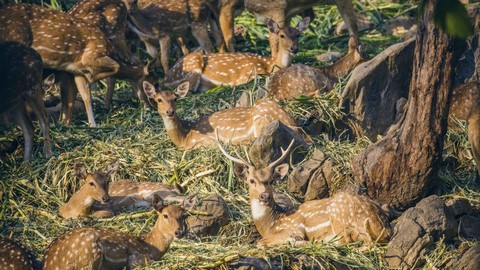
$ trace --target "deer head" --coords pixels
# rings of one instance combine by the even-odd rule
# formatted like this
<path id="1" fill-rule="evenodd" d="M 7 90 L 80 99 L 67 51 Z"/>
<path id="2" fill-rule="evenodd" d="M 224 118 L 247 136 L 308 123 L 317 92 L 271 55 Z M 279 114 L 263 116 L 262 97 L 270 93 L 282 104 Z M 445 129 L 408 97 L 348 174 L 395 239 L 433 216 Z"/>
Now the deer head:
<path id="1" fill-rule="evenodd" d="M 296 28 L 288 27 L 282 27 L 284 28 L 279 27 L 278 23 L 271 19 L 267 18 L 266 22 L 269 32 L 276 35 L 278 44 L 280 48 L 286 48 L 286 50 L 293 54 L 298 51 L 298 39 L 301 33 L 303 33 L 308 27 L 310 23 L 310 18 L 305 16 L 298 24 Z"/>
<path id="2" fill-rule="evenodd" d="M 96 201 L 103 203 L 107 203 L 111 200 L 108 194 L 108 190 L 110 179 L 110 175 L 114 172 L 118 170 L 119 166 L 118 161 L 108 164 L 106 172 L 97 171 L 93 173 L 87 173 L 86 169 L 83 165 L 79 164 L 75 164 L 75 170 L 76 174 L 79 179 L 85 180 L 85 187 L 89 192 L 91 200 Z"/>
<path id="3" fill-rule="evenodd" d="M 185 82 L 179 85 L 173 92 L 164 90 L 157 92 L 154 85 L 147 81 L 143 81 L 143 87 L 145 92 L 148 97 L 156 101 L 158 113 L 163 117 L 172 117 L 176 114 L 175 107 L 175 102 L 177 98 L 181 98 L 186 96 L 189 90 L 189 82 Z"/>
<path id="4" fill-rule="evenodd" d="M 184 209 L 177 205 L 165 205 L 163 200 L 158 194 L 154 194 L 152 204 L 158 215 L 158 218 L 155 227 L 159 231 L 165 234 L 171 235 L 176 238 L 182 238 L 185 233 L 185 227 Z"/>

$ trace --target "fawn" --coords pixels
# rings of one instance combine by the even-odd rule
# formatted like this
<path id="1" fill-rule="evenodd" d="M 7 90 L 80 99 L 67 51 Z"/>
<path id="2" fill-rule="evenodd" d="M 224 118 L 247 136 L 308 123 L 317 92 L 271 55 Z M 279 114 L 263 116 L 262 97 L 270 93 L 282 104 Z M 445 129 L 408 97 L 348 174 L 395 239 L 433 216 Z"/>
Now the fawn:
<path id="1" fill-rule="evenodd" d="M 14 241 L 10 239 L 0 236 L 0 269 L 11 270 L 41 270 L 41 265 L 36 259 L 31 252 L 21 245 Z"/>
<path id="2" fill-rule="evenodd" d="M 283 100 L 292 99 L 303 95 L 309 96 L 330 91 L 339 80 L 341 78 L 347 75 L 357 66 L 369 58 L 355 39 L 351 37 L 349 41 L 349 51 L 345 56 L 330 66 L 317 68 L 301 64 L 296 64 L 278 71 L 270 78 L 268 86 L 268 95 L 278 100 Z"/>
<path id="3" fill-rule="evenodd" d="M 116 73 L 119 68 L 119 64 L 108 56 L 111 51 L 111 47 L 106 37 L 100 29 L 86 21 L 61 12 L 44 7 L 27 4 L 12 4 L 0 8 L 0 41 L 16 41 L 32 47 L 39 52 L 44 63 L 44 67 L 73 74 L 76 86 L 84 102 L 87 113 L 89 126 L 96 127 L 88 84 Z"/>
<path id="4" fill-rule="evenodd" d="M 346 243 L 360 240 L 366 242 L 387 242 L 392 234 L 392 230 L 388 222 L 386 214 L 379 205 L 367 197 L 341 192 L 330 198 L 308 201 L 291 209 L 283 209 L 278 206 L 273 199 L 272 184 L 275 180 L 281 180 L 287 174 L 289 167 L 288 163 L 280 164 L 294 146 L 293 139 L 285 152 L 282 148 L 282 155 L 263 169 L 257 169 L 247 161 L 229 155 L 217 139 L 217 144 L 222 153 L 229 159 L 235 162 L 235 171 L 238 178 L 248 184 L 253 221 L 262 238 L 258 243 L 259 246 L 273 245 L 290 242 L 300 244 L 306 241 L 328 241 L 340 236 L 339 242 Z"/>
<path id="5" fill-rule="evenodd" d="M 58 238 L 50 244 L 45 253 L 43 261 L 44 270 L 59 269 L 130 269 L 140 266 L 144 266 L 160 259 L 168 250 L 174 238 L 181 238 L 185 232 L 184 215 L 184 210 L 180 207 L 176 205 L 164 206 L 164 202 L 156 193 L 153 197 L 152 204 L 158 215 L 157 221 L 149 233 L 140 238 L 129 235 L 123 232 L 109 228 L 78 228 L 70 231 Z"/>
<path id="6" fill-rule="evenodd" d="M 201 147 L 210 147 L 215 146 L 215 130 L 217 130 L 221 141 L 237 144 L 247 141 L 256 137 L 272 122 L 277 120 L 290 127 L 303 137 L 303 132 L 301 128 L 297 127 L 295 122 L 275 101 L 268 99 L 259 100 L 254 106 L 247 108 L 234 108 L 226 109 L 198 119 L 187 128 L 186 126 L 178 116 L 176 112 L 175 103 L 176 99 L 186 96 L 189 90 L 189 82 L 185 82 L 178 86 L 174 92 L 163 90 L 157 92 L 154 86 L 148 82 L 144 82 L 144 90 L 148 97 L 156 101 L 158 112 L 164 121 L 164 125 L 168 135 L 174 144 L 178 147 L 188 150 Z"/>
<path id="7" fill-rule="evenodd" d="M 351 0 L 337 0 L 333 1 L 307 0 L 245 0 L 245 8 L 255 16 L 259 22 L 264 22 L 270 18 L 278 22 L 279 26 L 282 27 L 289 24 L 292 17 L 305 11 L 310 10 L 313 6 L 321 4 L 336 4 L 340 13 L 346 24 L 351 37 L 352 36 L 358 41 L 358 32 L 353 5 Z M 279 36 L 274 32 L 270 32 L 269 39 L 272 56 L 275 56 L 279 51 Z"/>
<path id="8" fill-rule="evenodd" d="M 289 26 L 280 28 L 276 22 L 272 20 L 267 20 L 267 24 L 269 31 L 275 33 L 280 37 L 279 46 L 279 53 L 275 56 L 267 57 L 251 53 L 216 53 L 204 54 L 200 52 L 196 52 L 189 54 L 177 61 L 170 71 L 166 75 L 164 82 L 165 86 L 175 87 L 185 81 L 190 81 L 191 91 L 205 91 L 215 86 L 222 85 L 236 86 L 247 83 L 259 75 L 268 75 L 279 69 L 284 68 L 290 65 L 292 60 L 292 54 L 296 53 L 298 49 L 298 38 L 301 33 L 306 30 L 310 22 L 310 18 L 307 17 L 300 21 L 296 29 Z"/>
<path id="9" fill-rule="evenodd" d="M 53 75 L 48 76 L 42 83 L 43 65 L 42 58 L 35 50 L 17 42 L 5 42 L 0 44 L 0 113 L 10 113 L 23 132 L 25 144 L 24 151 L 24 161 L 29 161 L 32 155 L 33 147 L 33 137 L 34 129 L 26 110 L 27 105 L 31 108 L 39 121 L 43 133 L 45 158 L 48 158 L 52 156 L 51 142 L 49 122 L 45 109 L 43 98 L 44 92 L 50 88 L 53 84 L 55 79 Z"/>
<path id="10" fill-rule="evenodd" d="M 88 173 L 85 167 L 79 164 L 75 164 L 75 171 L 79 179 L 85 180 L 83 187 L 72 196 L 60 209 L 60 215 L 64 218 L 76 218 L 86 216 L 103 217 L 101 218 L 110 217 L 120 212 L 134 208 L 151 206 L 154 195 L 158 195 L 162 200 L 169 201 L 183 201 L 184 197 L 179 195 L 182 191 L 178 187 L 174 188 L 162 183 L 154 182 L 144 182 L 120 181 L 110 182 L 109 178 L 112 173 L 117 171 L 119 167 L 118 161 L 108 164 L 106 171 L 97 171 L 92 173 Z"/>

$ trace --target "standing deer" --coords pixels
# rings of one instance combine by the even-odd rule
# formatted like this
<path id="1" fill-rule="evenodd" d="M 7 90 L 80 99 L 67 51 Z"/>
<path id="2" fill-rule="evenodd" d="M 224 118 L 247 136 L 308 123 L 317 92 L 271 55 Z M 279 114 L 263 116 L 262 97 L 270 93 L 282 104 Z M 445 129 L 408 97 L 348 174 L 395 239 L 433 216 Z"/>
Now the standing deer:
<path id="1" fill-rule="evenodd" d="M 349 53 L 332 65 L 325 67 L 316 68 L 301 64 L 296 64 L 278 71 L 270 78 L 268 86 L 268 95 L 273 97 L 277 100 L 283 100 L 292 99 L 303 95 L 308 96 L 314 95 L 320 93 L 328 92 L 333 89 L 335 83 L 352 71 L 356 66 L 365 61 L 368 57 L 356 42 L 356 39 L 350 37 L 349 44 Z"/>
<path id="2" fill-rule="evenodd" d="M 49 76 L 42 82 L 43 64 L 41 56 L 34 50 L 20 43 L 14 42 L 5 42 L 0 44 L 0 113 L 10 113 L 23 132 L 25 144 L 24 151 L 24 161 L 29 161 L 32 155 L 33 147 L 33 137 L 34 129 L 26 110 L 27 105 L 31 108 L 39 121 L 43 133 L 45 158 L 48 158 L 52 156 L 51 142 L 49 122 L 45 109 L 43 98 L 44 92 L 52 86 L 54 82 L 54 76 Z"/>
<path id="3" fill-rule="evenodd" d="M 88 173 L 85 167 L 76 163 L 75 171 L 79 179 L 85 180 L 83 187 L 72 196 L 60 209 L 60 215 L 64 218 L 75 218 L 87 216 L 101 217 L 103 218 L 110 217 L 123 211 L 134 208 L 150 206 L 153 200 L 154 195 L 158 195 L 162 200 L 169 201 L 183 201 L 184 197 L 180 195 L 181 191 L 179 188 L 173 188 L 165 184 L 156 182 L 144 182 L 120 181 L 110 182 L 109 178 L 112 173 L 118 170 L 119 166 L 119 162 L 112 162 L 107 167 L 107 171 L 97 171 L 92 173 Z"/>
<path id="4" fill-rule="evenodd" d="M 44 270 L 61 269 L 65 270 L 84 269 L 132 269 L 135 267 L 144 266 L 156 261 L 160 260 L 169 248 L 174 238 L 179 238 L 183 236 L 185 230 L 184 219 L 184 210 L 180 207 L 176 205 L 164 206 L 163 200 L 158 195 L 154 195 L 152 203 L 154 208 L 158 212 L 158 217 L 154 226 L 149 233 L 140 238 L 129 235 L 123 232 L 109 228 L 78 228 L 72 230 L 58 238 L 48 247 L 43 260 Z"/>
<path id="5" fill-rule="evenodd" d="M 206 0 L 213 11 L 216 20 L 211 24 L 214 29 L 218 29 L 217 20 L 221 31 L 224 44 L 220 45 L 219 51 L 222 52 L 226 51 L 231 52 L 235 52 L 234 45 L 234 17 L 243 10 L 244 7 L 243 0 Z M 212 32 L 215 34 L 215 31 Z"/>
<path id="6" fill-rule="evenodd" d="M 222 110 L 196 120 L 187 128 L 176 113 L 175 100 L 185 96 L 189 90 L 189 82 L 185 82 L 176 88 L 174 92 L 165 90 L 157 92 L 154 86 L 148 82 L 144 82 L 144 90 L 149 98 L 156 100 L 158 112 L 164 121 L 164 125 L 168 135 L 174 144 L 178 147 L 188 150 L 201 147 L 211 147 L 215 145 L 215 130 L 217 130 L 221 141 L 237 144 L 250 140 L 256 137 L 272 122 L 277 120 L 292 128 L 298 133 L 303 135 L 301 129 L 297 127 L 294 121 L 276 102 L 269 99 L 264 99 L 257 102 L 254 106 L 247 108 L 234 108 Z"/>
<path id="7" fill-rule="evenodd" d="M 14 241 L 10 239 L 0 236 L 0 269 L 5 270 L 41 270 L 41 265 L 36 259 L 31 252 L 21 245 Z"/>
<path id="8" fill-rule="evenodd" d="M 272 185 L 275 180 L 281 180 L 287 174 L 289 167 L 288 163 L 280 164 L 292 148 L 294 144 L 293 139 L 286 151 L 282 150 L 282 156 L 262 169 L 257 169 L 247 161 L 229 155 L 217 140 L 218 147 L 227 158 L 235 162 L 235 171 L 238 178 L 248 184 L 252 215 L 255 225 L 262 238 L 258 243 L 259 246 L 273 245 L 291 242 L 300 244 L 306 241 L 328 241 L 340 236 L 339 242 L 346 243 L 357 241 L 372 242 L 387 242 L 392 234 L 392 230 L 388 222 L 386 214 L 379 205 L 367 197 L 341 192 L 330 198 L 308 201 L 291 209 L 283 209 L 277 205 L 273 198 Z"/>
<path id="9" fill-rule="evenodd" d="M 336 4 L 341 15 L 348 29 L 350 35 L 358 41 L 358 32 L 353 5 L 351 0 L 289 0 L 245 0 L 245 8 L 250 12 L 261 22 L 268 22 L 268 18 L 272 19 L 278 23 L 280 28 L 289 24 L 292 17 L 310 9 L 315 5 L 326 4 Z M 272 56 L 275 56 L 279 50 L 279 38 L 278 34 L 274 32 L 270 32 L 269 39 Z"/>
<path id="10" fill-rule="evenodd" d="M 185 81 L 189 81 L 192 87 L 192 91 L 198 90 L 205 91 L 215 86 L 222 85 L 236 86 L 247 83 L 259 75 L 268 75 L 278 69 L 284 68 L 290 65 L 292 60 L 292 54 L 296 53 L 298 49 L 298 38 L 301 33 L 306 30 L 311 20 L 307 17 L 298 23 L 300 24 L 295 28 L 288 26 L 281 28 L 274 20 L 267 20 L 267 24 L 269 31 L 275 33 L 280 37 L 279 46 L 279 52 L 276 56 L 266 57 L 250 53 L 217 53 L 205 54 L 198 52 L 192 53 L 177 61 L 170 71 L 166 75 L 164 84 L 171 87 L 175 87 Z"/>
<path id="11" fill-rule="evenodd" d="M 208 34 L 207 24 L 209 16 L 209 8 L 203 0 L 183 0 L 179 1 L 173 0 L 134 0 L 127 3 L 131 20 L 133 21 L 132 29 L 138 34 L 140 39 L 144 42 L 148 53 L 155 59 L 157 56 L 156 44 L 151 41 L 159 42 L 161 54 L 160 60 L 165 73 L 169 70 L 168 58 L 171 39 L 182 37 L 191 32 L 200 45 L 206 52 L 213 52 L 213 47 Z M 182 50 L 186 53 L 186 47 Z"/>
<path id="12" fill-rule="evenodd" d="M 109 43 L 102 31 L 88 22 L 55 10 L 39 6 L 26 4 L 11 4 L 0 9 L 0 41 L 17 41 L 33 48 L 38 51 L 44 61 L 44 67 L 73 74 L 76 86 L 84 102 L 87 113 L 89 126 L 96 127 L 88 84 L 116 73 L 119 68 L 119 64 L 108 56 L 111 51 Z M 65 121 L 65 114 L 61 116 Z"/>

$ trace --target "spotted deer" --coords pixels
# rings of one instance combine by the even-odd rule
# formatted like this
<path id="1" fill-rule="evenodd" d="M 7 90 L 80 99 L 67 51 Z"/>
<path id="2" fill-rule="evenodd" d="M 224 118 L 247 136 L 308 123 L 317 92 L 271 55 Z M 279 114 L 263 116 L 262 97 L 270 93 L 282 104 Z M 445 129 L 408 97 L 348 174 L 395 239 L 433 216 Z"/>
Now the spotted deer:
<path id="1" fill-rule="evenodd" d="M 229 159 L 235 162 L 235 171 L 238 178 L 247 183 L 248 187 L 253 221 L 262 238 L 258 243 L 259 246 L 273 245 L 291 242 L 301 244 L 307 241 L 327 241 L 334 240 L 340 243 L 347 243 L 356 241 L 371 242 L 387 242 L 392 233 L 386 214 L 379 205 L 367 197 L 341 192 L 329 198 L 309 201 L 290 209 L 283 209 L 277 205 L 273 198 L 272 187 L 273 182 L 282 179 L 288 173 L 289 165 L 282 162 L 294 145 L 293 139 L 286 151 L 282 150 L 282 155 L 263 169 L 258 169 L 243 159 L 234 157 L 227 153 L 218 140 L 217 144 L 222 153 Z"/>
<path id="2" fill-rule="evenodd" d="M 43 260 L 44 270 L 61 269 L 69 270 L 78 269 L 130 269 L 151 264 L 152 262 L 160 260 L 168 250 L 174 238 L 181 238 L 185 232 L 184 217 L 184 210 L 180 207 L 176 205 L 171 205 L 165 206 L 163 201 L 158 195 L 154 195 L 152 204 L 158 215 L 157 221 L 151 231 L 142 237 L 138 237 L 132 236 L 121 231 L 109 228 L 80 228 L 74 229 L 61 236 L 51 243 L 45 253 Z"/>
<path id="3" fill-rule="evenodd" d="M 174 144 L 178 147 L 188 150 L 201 147 L 210 147 L 215 146 L 215 133 L 217 129 L 221 141 L 237 144 L 250 140 L 256 137 L 272 122 L 277 120 L 290 127 L 303 136 L 301 128 L 296 127 L 295 121 L 274 101 L 267 99 L 260 100 L 254 106 L 247 108 L 233 108 L 222 110 L 196 120 L 187 128 L 185 123 L 179 118 L 176 112 L 175 103 L 176 99 L 184 97 L 189 91 L 189 82 L 185 82 L 176 88 L 174 92 L 163 90 L 157 92 L 154 86 L 148 82 L 144 82 L 144 90 L 148 97 L 156 101 L 158 112 L 164 121 L 164 125 L 168 135 Z"/>
<path id="4" fill-rule="evenodd" d="M 75 171 L 78 178 L 85 181 L 83 187 L 74 194 L 60 209 L 60 215 L 64 218 L 76 218 L 86 216 L 103 217 L 101 218 L 111 217 L 121 212 L 135 208 L 151 206 L 154 195 L 158 195 L 162 199 L 166 201 L 174 201 L 181 202 L 185 198 L 179 194 L 183 191 L 178 187 L 173 188 L 166 184 L 155 182 L 149 182 L 117 181 L 111 182 L 109 178 L 112 173 L 118 170 L 119 166 L 119 162 L 112 162 L 107 167 L 107 171 L 96 171 L 92 173 L 88 173 L 85 167 L 79 164 L 75 164 Z"/>
<path id="5" fill-rule="evenodd" d="M 25 147 L 24 148 L 24 161 L 29 161 L 32 155 L 34 128 L 26 110 L 27 105 L 32 109 L 41 126 L 43 134 L 45 158 L 52 157 L 51 141 L 49 123 L 43 100 L 44 91 L 50 88 L 54 82 L 54 76 L 49 76 L 42 83 L 43 63 L 41 57 L 35 50 L 17 42 L 5 42 L 0 44 L 0 113 L 6 113 L 10 114 L 23 131 Z"/>
<path id="6" fill-rule="evenodd" d="M 348 29 L 350 35 L 358 39 L 358 32 L 353 5 L 351 0 L 331 0 L 327 1 L 317 0 L 245 0 L 244 2 L 246 10 L 250 12 L 261 22 L 268 22 L 268 18 L 272 19 L 278 23 L 280 28 L 289 24 L 292 17 L 310 9 L 314 6 L 324 4 L 336 4 L 341 15 Z M 281 46 L 279 46 L 279 35 L 274 32 L 270 32 L 269 39 L 272 56 L 275 56 L 280 50 Z"/>
<path id="7" fill-rule="evenodd" d="M 206 51 L 211 53 L 214 49 L 208 34 L 207 24 L 209 16 L 209 9 L 203 0 L 183 0 L 179 1 L 173 0 L 162 0 L 158 1 L 148 0 L 133 0 L 128 2 L 128 6 L 130 17 L 133 23 L 131 26 L 134 31 L 145 44 L 147 51 L 153 58 L 157 57 L 156 41 L 160 43 L 160 60 L 165 73 L 169 70 L 168 58 L 171 39 L 185 36 L 191 32 L 200 45 Z"/>
<path id="8" fill-rule="evenodd" d="M 10 239 L 0 236 L 0 269 L 5 270 L 41 270 L 41 265 L 36 259 L 30 251 L 18 243 Z"/>
<path id="9" fill-rule="evenodd" d="M 354 38 L 350 38 L 349 43 L 349 49 L 347 54 L 335 63 L 329 66 L 316 68 L 301 64 L 296 64 L 280 70 L 271 76 L 268 85 L 268 95 L 278 100 L 286 100 L 295 98 L 301 96 L 311 96 L 320 93 L 328 92 L 333 89 L 334 85 L 341 78 L 347 75 L 358 65 L 369 58 L 363 51 L 361 47 Z"/>
<path id="10" fill-rule="evenodd" d="M 480 173 L 480 82 L 476 81 L 473 81 L 459 86 L 454 89 L 450 106 L 450 114 L 461 120 L 466 120 L 468 124 L 468 138 L 477 167 L 478 172 Z M 449 126 L 453 126 L 453 121 L 449 120 Z"/>
<path id="11" fill-rule="evenodd" d="M 205 91 L 215 86 L 222 85 L 236 86 L 247 83 L 259 75 L 268 75 L 277 70 L 289 66 L 292 60 L 292 55 L 298 51 L 298 38 L 301 33 L 306 30 L 311 20 L 307 17 L 300 21 L 296 28 L 288 26 L 280 28 L 276 22 L 272 20 L 267 20 L 267 25 L 270 32 L 276 33 L 280 37 L 279 48 L 279 53 L 275 56 L 267 57 L 251 53 L 216 53 L 204 54 L 201 52 L 196 52 L 189 54 L 177 61 L 170 71 L 166 75 L 164 84 L 171 87 L 175 87 L 185 81 L 189 81 L 193 91 L 198 90 Z"/>
<path id="12" fill-rule="evenodd" d="M 119 64 L 108 56 L 111 50 L 110 44 L 101 30 L 83 19 L 79 19 L 62 12 L 39 6 L 27 4 L 12 4 L 0 8 L 0 41 L 17 41 L 33 48 L 38 51 L 43 60 L 45 68 L 67 72 L 73 74 L 76 86 L 85 104 L 89 125 L 96 127 L 88 84 L 116 73 L 119 68 Z"/>
<path id="13" fill-rule="evenodd" d="M 143 102 L 144 108 L 149 109 L 150 107 L 148 101 L 142 89 L 142 83 L 150 74 L 148 70 L 148 65 L 144 66 L 139 60 L 133 57 L 127 44 L 125 36 L 127 25 L 127 20 L 128 12 L 125 3 L 121 0 L 83 0 L 76 3 L 68 12 L 68 14 L 80 19 L 83 19 L 102 30 L 102 31 L 114 49 L 109 55 L 114 60 L 119 64 L 119 70 L 112 77 L 117 79 L 130 81 L 134 90 L 135 95 Z M 105 97 L 105 108 L 110 108 L 114 87 L 114 82 L 110 77 L 107 86 L 107 91 Z M 73 104 L 73 100 L 66 100 L 67 104 Z M 152 81 L 154 80 L 151 76 L 148 79 Z M 73 94 L 67 95 L 72 99 Z M 71 106 L 64 109 L 71 110 Z M 68 115 L 72 115 L 69 111 Z"/>

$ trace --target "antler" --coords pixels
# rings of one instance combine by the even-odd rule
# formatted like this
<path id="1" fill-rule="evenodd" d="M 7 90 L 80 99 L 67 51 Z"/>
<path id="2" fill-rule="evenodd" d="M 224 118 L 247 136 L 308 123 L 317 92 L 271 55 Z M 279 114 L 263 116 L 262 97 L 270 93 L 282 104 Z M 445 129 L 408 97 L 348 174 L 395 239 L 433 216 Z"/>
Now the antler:
<path id="1" fill-rule="evenodd" d="M 285 150 L 282 149 L 284 148 L 281 148 L 282 154 L 278 159 L 270 163 L 267 167 L 272 168 L 273 168 L 280 164 L 283 160 L 288 154 L 291 151 L 295 141 L 296 140 L 292 139 L 287 149 Z"/>
<path id="2" fill-rule="evenodd" d="M 223 147 L 222 146 L 219 139 L 218 133 L 218 129 L 215 129 L 215 134 L 217 146 L 218 146 L 220 150 L 226 157 L 234 162 L 245 165 L 246 166 L 250 168 L 251 167 L 253 167 L 253 165 L 243 159 L 234 157 L 227 153 Z"/>

